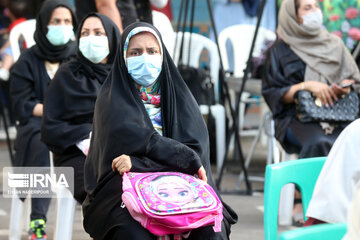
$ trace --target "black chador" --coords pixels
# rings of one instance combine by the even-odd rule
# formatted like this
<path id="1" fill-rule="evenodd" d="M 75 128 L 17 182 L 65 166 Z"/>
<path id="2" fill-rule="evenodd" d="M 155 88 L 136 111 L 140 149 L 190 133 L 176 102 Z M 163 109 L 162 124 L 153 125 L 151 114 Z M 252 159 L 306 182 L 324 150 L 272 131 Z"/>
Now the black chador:
<path id="1" fill-rule="evenodd" d="M 64 45 L 56 46 L 52 45 L 46 37 L 48 24 L 54 9 L 58 7 L 65 7 L 72 11 L 73 23 L 73 27 L 76 28 L 76 22 L 74 13 L 70 4 L 64 0 L 54 0 L 50 1 L 45 1 L 37 18 L 36 29 L 34 35 L 36 45 L 23 52 L 18 60 L 14 65 L 11 72 L 10 87 L 13 109 L 16 116 L 17 123 L 17 137 L 15 143 L 15 148 L 16 152 L 14 166 L 49 166 L 49 152 L 45 145 L 40 140 L 40 130 L 42 118 L 33 116 L 33 109 L 37 103 L 43 103 L 46 90 L 51 80 L 44 62 L 61 63 L 66 61 L 73 57 L 76 49 L 76 42 L 70 41 Z"/>
<path id="2" fill-rule="evenodd" d="M 159 33 L 152 25 L 144 23 L 134 23 L 124 30 L 116 59 L 112 70 L 109 76 L 105 81 L 99 93 L 95 108 L 93 131 L 89 154 L 85 163 L 85 188 L 87 192 L 87 197 L 83 203 L 84 223 L 85 230 L 95 239 L 120 239 L 118 235 L 125 239 L 155 239 L 152 235 L 137 222 L 133 220 L 126 208 L 121 208 L 122 178 L 119 172 L 113 172 L 111 168 L 113 159 L 123 154 L 129 155 L 132 163 L 131 172 L 176 171 L 194 175 L 202 165 L 206 170 L 209 184 L 214 187 L 209 160 L 209 142 L 207 129 L 197 104 L 175 66 L 163 43 L 159 44 L 163 46 L 161 51 L 163 56 L 162 70 L 157 80 L 160 84 L 161 100 L 162 136 L 155 130 L 132 78 L 128 73 L 124 58 L 124 46 L 129 33 L 137 27 L 145 27 L 150 28 L 160 37 Z M 235 212 L 225 204 L 223 226 L 222 232 L 214 234 L 211 226 L 197 229 L 192 231 L 189 239 L 228 239 L 231 224 L 235 223 L 237 219 Z"/>
<path id="3" fill-rule="evenodd" d="M 82 27 L 85 20 L 90 17 L 98 17 L 101 21 L 104 27 L 109 43 L 109 53 L 106 64 L 100 63 L 96 64 L 86 59 L 78 48 L 77 51 L 77 57 L 71 61 L 62 65 L 54 78 L 47 91 L 44 106 L 44 115 L 41 133 L 43 141 L 54 154 L 54 164 L 57 166 L 70 166 L 74 168 L 75 174 L 75 198 L 80 202 L 84 201 L 85 196 L 83 180 L 83 168 L 86 156 L 75 144 L 87 138 L 92 130 L 92 125 L 95 102 L 100 88 L 111 69 L 120 40 L 120 34 L 115 24 L 106 16 L 96 13 L 91 13 L 86 16 L 80 24 L 77 33 L 77 41 L 79 42 Z"/>
<path id="4" fill-rule="evenodd" d="M 13 164 L 15 166 L 32 166 L 43 167 L 50 166 L 50 160 L 49 151 L 45 144 L 40 140 L 40 132 L 42 117 L 33 115 L 34 107 L 38 104 L 43 104 L 46 90 L 51 81 L 52 74 L 49 75 L 46 65 L 60 64 L 68 60 L 73 57 L 76 47 L 76 43 L 70 40 L 68 43 L 58 46 L 52 45 L 46 36 L 50 18 L 54 10 L 59 7 L 64 7 L 70 10 L 72 16 L 73 28 L 76 29 L 76 21 L 74 13 L 70 4 L 65 0 L 46 0 L 43 4 L 36 21 L 36 29 L 34 35 L 36 45 L 24 51 L 18 60 L 13 66 L 10 77 L 10 91 L 13 107 L 17 122 L 17 135 L 14 146 L 16 152 Z M 32 198 L 31 221 L 40 218 L 46 220 L 46 213 L 51 199 L 45 198 Z"/>

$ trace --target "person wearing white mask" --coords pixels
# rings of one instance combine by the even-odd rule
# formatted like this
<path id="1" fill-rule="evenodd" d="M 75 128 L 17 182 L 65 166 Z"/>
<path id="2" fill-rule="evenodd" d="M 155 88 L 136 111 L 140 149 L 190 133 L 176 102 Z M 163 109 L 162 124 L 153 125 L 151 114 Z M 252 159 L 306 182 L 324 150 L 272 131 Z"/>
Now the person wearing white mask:
<path id="1" fill-rule="evenodd" d="M 72 39 L 74 34 L 72 29 L 76 28 L 76 19 L 71 5 L 65 0 L 47 0 L 43 4 L 36 21 L 36 29 L 34 35 L 36 45 L 24 51 L 13 67 L 10 74 L 10 96 L 12 100 L 12 105 L 16 120 L 17 136 L 14 145 L 16 152 L 14 160 L 12 164 L 17 167 L 50 167 L 49 151 L 45 144 L 40 140 L 40 131 L 43 114 L 43 103 L 46 90 L 57 70 L 60 64 L 64 63 L 74 56 L 76 44 Z M 32 205 L 30 229 L 31 234 L 30 239 L 46 239 L 45 227 L 46 219 L 46 214 L 51 200 L 47 198 L 32 198 Z"/>
<path id="2" fill-rule="evenodd" d="M 107 17 L 98 13 L 89 13 L 81 22 L 77 31 L 76 36 L 78 42 L 77 57 L 71 61 L 66 63 L 61 66 L 51 83 L 46 93 L 44 104 L 44 114 L 41 132 L 42 140 L 54 154 L 54 165 L 64 167 L 73 167 L 75 180 L 74 197 L 81 205 L 85 197 L 83 170 L 85 159 L 88 153 L 89 148 L 95 102 L 100 88 L 105 80 L 112 66 L 120 40 L 120 33 L 115 23 Z"/>
<path id="3" fill-rule="evenodd" d="M 283 0 L 278 17 L 279 24 L 277 31 L 279 38 L 269 52 L 262 84 L 262 93 L 273 114 L 275 122 L 275 135 L 277 139 L 288 153 L 298 153 L 300 158 L 304 158 L 320 156 L 327 156 L 335 140 L 341 132 L 349 123 L 335 124 L 320 122 L 304 123 L 297 119 L 294 97 L 295 93 L 300 90 L 306 90 L 321 101 L 323 107 L 331 107 L 339 97 L 353 89 L 359 93 L 359 89 L 354 83 L 360 80 L 359 71 L 351 55 L 340 38 L 328 32 L 322 25 L 322 13 L 316 0 Z M 302 223 L 302 205 L 297 192 L 294 211 L 295 220 Z M 353 84 L 352 87 L 340 87 L 347 84 Z"/>

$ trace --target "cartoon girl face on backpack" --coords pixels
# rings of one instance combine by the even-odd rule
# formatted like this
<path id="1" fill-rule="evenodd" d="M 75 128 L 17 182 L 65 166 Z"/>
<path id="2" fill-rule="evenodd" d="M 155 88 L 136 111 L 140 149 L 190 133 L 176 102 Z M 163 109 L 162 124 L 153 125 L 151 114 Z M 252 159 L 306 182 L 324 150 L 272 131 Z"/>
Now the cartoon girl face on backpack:
<path id="1" fill-rule="evenodd" d="M 164 175 L 156 178 L 151 181 L 150 184 L 152 187 L 153 191 L 157 197 L 161 199 L 162 201 L 180 206 L 183 206 L 187 204 L 195 202 L 198 198 L 196 189 L 188 182 L 184 179 L 179 176 L 168 176 Z"/>

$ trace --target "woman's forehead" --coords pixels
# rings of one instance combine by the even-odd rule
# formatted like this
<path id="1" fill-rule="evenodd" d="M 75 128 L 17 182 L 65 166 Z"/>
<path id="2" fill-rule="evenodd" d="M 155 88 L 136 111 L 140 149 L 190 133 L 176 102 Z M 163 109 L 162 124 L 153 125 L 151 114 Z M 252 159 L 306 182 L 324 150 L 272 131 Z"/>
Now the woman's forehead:
<path id="1" fill-rule="evenodd" d="M 91 16 L 84 20 L 82 27 L 81 25 L 81 30 L 88 29 L 100 29 L 104 30 L 105 28 L 100 18 L 96 16 Z"/>
<path id="2" fill-rule="evenodd" d="M 140 32 L 132 37 L 129 42 L 129 46 L 144 46 L 148 47 L 150 46 L 154 47 L 155 46 L 160 47 L 159 43 L 156 38 L 152 33 L 148 32 Z"/>

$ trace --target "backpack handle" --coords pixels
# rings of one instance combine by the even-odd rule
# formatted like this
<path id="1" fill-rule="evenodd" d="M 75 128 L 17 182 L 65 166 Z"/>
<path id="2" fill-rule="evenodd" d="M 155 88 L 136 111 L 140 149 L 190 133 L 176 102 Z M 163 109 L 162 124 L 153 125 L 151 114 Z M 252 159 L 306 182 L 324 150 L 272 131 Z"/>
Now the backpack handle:
<path id="1" fill-rule="evenodd" d="M 123 186 L 123 190 L 130 189 L 132 186 L 128 176 L 126 172 L 123 174 L 122 180 L 123 178 L 123 184 L 122 182 Z"/>

